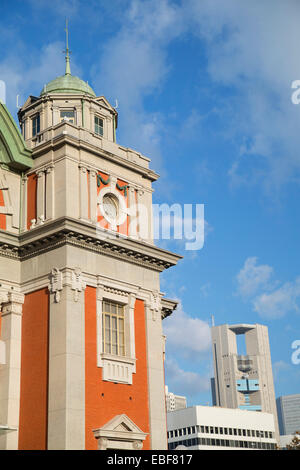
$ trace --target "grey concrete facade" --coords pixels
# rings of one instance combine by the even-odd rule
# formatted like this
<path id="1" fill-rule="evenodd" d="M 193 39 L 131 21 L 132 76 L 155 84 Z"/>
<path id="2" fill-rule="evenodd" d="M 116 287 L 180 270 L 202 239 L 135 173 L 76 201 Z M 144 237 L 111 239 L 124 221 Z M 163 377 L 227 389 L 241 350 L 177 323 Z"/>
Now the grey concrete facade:
<path id="1" fill-rule="evenodd" d="M 298 431 L 300 431 L 300 394 L 294 394 L 278 397 L 276 400 L 277 411 L 278 415 L 278 419 L 280 435 L 292 435 Z"/>

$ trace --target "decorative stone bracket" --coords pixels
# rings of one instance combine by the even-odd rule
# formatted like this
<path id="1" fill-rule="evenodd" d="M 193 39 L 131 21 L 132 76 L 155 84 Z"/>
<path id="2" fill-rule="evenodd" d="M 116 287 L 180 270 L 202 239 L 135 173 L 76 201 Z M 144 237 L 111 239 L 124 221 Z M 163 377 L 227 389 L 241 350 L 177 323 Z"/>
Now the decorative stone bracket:
<path id="1" fill-rule="evenodd" d="M 150 310 L 152 313 L 152 320 L 154 321 L 161 316 L 161 310 L 162 308 L 161 303 L 161 299 L 162 295 L 158 292 L 154 292 L 150 294 L 150 298 L 146 305 Z"/>
<path id="2" fill-rule="evenodd" d="M 50 293 L 54 294 L 54 300 L 57 304 L 60 300 L 60 296 L 64 286 L 70 286 L 74 294 L 74 301 L 78 302 L 79 297 L 79 293 L 83 291 L 86 287 L 86 283 L 83 281 L 82 274 L 80 268 L 75 268 L 74 270 L 66 270 L 64 273 L 57 268 L 53 268 L 50 275 L 50 283 L 48 286 Z M 72 272 L 70 276 L 70 271 Z"/>
<path id="3" fill-rule="evenodd" d="M 54 294 L 54 300 L 57 304 L 60 300 L 60 294 L 63 288 L 63 283 L 62 272 L 60 272 L 58 268 L 53 268 L 50 275 L 50 283 L 48 287 L 50 293 Z"/>
<path id="4" fill-rule="evenodd" d="M 86 283 L 83 281 L 81 272 L 80 268 L 76 268 L 73 272 L 72 270 L 72 283 L 71 287 L 74 292 L 74 301 L 77 302 L 79 298 L 79 292 L 82 292 L 86 287 Z"/>

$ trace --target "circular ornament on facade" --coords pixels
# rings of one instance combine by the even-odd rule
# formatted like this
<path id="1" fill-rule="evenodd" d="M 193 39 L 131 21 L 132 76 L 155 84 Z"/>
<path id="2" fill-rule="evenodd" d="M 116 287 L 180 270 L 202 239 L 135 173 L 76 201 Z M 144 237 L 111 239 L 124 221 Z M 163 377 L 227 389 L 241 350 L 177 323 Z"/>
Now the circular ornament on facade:
<path id="1" fill-rule="evenodd" d="M 116 224 L 119 214 L 119 202 L 115 195 L 111 194 L 113 193 L 109 193 L 104 195 L 102 200 L 103 214 L 107 221 L 113 224 Z"/>
<path id="2" fill-rule="evenodd" d="M 122 224 L 126 221 L 127 217 L 127 209 L 125 200 L 123 196 L 111 185 L 105 188 L 101 189 L 97 198 L 97 203 L 99 207 L 101 214 L 109 224 L 111 224 L 113 231 L 118 226 Z"/>

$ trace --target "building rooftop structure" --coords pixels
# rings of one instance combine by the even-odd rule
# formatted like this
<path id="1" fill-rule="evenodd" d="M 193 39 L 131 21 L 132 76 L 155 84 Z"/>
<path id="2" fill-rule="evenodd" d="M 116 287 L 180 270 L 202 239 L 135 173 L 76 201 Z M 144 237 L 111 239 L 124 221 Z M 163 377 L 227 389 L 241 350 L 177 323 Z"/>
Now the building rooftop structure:
<path id="1" fill-rule="evenodd" d="M 203 406 L 194 406 L 183 409 L 167 413 L 168 443 L 169 450 L 173 450 L 180 446 L 184 446 L 192 450 L 248 450 L 252 449 L 269 450 L 277 449 L 277 443 L 275 433 L 274 414 L 219 407 Z"/>

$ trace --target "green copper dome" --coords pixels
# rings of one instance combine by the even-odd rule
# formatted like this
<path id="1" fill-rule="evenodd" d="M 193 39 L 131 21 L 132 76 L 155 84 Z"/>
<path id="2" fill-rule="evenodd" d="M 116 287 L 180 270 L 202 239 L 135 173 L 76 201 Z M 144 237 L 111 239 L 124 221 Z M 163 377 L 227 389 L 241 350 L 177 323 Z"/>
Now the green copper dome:
<path id="1" fill-rule="evenodd" d="M 68 73 L 65 74 L 65 75 L 58 77 L 46 84 L 41 92 L 40 96 L 50 93 L 66 93 L 83 94 L 87 94 L 93 97 L 96 97 L 96 95 L 92 88 L 85 82 L 79 78 Z"/>

